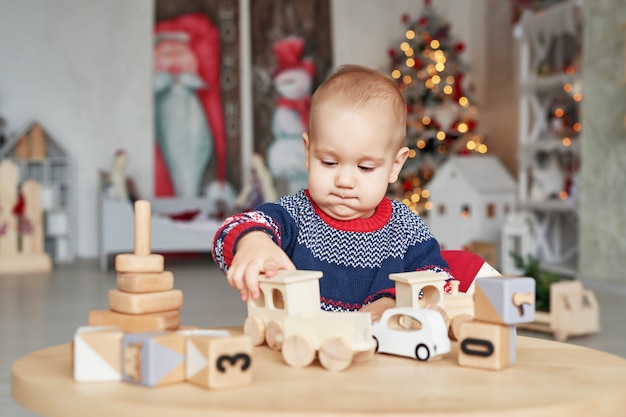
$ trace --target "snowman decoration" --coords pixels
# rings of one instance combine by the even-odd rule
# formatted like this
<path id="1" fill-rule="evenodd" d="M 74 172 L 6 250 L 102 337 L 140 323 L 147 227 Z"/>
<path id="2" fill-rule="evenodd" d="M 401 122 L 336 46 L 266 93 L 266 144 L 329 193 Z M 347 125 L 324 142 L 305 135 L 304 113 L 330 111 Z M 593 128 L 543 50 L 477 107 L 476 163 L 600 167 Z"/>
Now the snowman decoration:
<path id="1" fill-rule="evenodd" d="M 311 94 L 315 67 L 313 61 L 308 59 L 301 59 L 305 41 L 298 37 L 289 37 L 276 42 L 273 47 L 278 63 L 278 67 L 273 76 L 273 82 L 278 98 L 272 120 L 271 128 L 273 139 L 267 150 L 267 164 L 273 178 L 282 178 L 287 184 L 287 192 L 292 195 L 307 186 L 307 171 L 305 165 L 305 154 L 302 135 L 307 129 Z"/>

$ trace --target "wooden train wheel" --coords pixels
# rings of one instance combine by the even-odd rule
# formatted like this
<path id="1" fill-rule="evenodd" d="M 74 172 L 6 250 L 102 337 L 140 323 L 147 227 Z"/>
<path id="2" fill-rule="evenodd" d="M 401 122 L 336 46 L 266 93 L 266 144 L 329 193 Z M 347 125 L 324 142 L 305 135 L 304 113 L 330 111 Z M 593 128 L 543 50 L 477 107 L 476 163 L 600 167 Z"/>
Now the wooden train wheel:
<path id="1" fill-rule="evenodd" d="M 297 368 L 302 368 L 307 366 L 312 363 L 315 358 L 315 351 L 314 344 L 307 337 L 300 335 L 294 335 L 285 339 L 282 349 L 282 357 L 289 366 Z"/>
<path id="2" fill-rule="evenodd" d="M 322 366 L 327 369 L 333 371 L 340 371 L 349 367 L 352 362 L 353 357 L 353 353 L 348 344 L 340 337 L 335 337 L 324 340 L 321 345 L 318 356 Z"/>
<path id="3" fill-rule="evenodd" d="M 282 325 L 280 322 L 272 320 L 267 323 L 266 330 L 266 338 L 267 344 L 271 349 L 275 350 L 280 351 L 284 342 L 284 330 Z"/>
<path id="4" fill-rule="evenodd" d="M 244 325 L 244 334 L 248 335 L 251 339 L 254 346 L 262 345 L 265 340 L 265 325 L 262 319 L 258 317 L 254 316 L 250 316 L 245 319 Z"/>

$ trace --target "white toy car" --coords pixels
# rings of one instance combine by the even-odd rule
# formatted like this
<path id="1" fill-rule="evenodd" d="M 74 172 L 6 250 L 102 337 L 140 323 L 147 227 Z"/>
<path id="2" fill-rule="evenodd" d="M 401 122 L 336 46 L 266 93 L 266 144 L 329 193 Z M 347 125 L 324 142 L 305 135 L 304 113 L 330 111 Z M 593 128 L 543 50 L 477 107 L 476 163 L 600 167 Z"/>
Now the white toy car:
<path id="1" fill-rule="evenodd" d="M 449 352 L 451 347 L 450 340 L 448 336 L 448 328 L 441 313 L 432 309 L 408 307 L 395 307 L 385 311 L 380 320 L 372 324 L 372 333 L 377 345 L 376 352 L 409 357 L 424 361 Z"/>

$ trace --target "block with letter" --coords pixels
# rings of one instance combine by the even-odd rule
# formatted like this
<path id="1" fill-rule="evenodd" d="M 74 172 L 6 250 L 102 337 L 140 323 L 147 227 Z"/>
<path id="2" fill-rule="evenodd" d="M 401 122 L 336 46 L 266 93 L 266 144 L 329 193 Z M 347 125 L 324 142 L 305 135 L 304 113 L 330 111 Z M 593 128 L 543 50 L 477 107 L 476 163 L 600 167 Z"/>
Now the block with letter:
<path id="1" fill-rule="evenodd" d="M 491 277 L 476 279 L 476 287 L 474 297 L 474 316 L 475 320 L 498 324 L 513 325 L 520 323 L 533 322 L 535 315 L 535 279 L 528 277 Z"/>
<path id="2" fill-rule="evenodd" d="M 474 321 L 461 323 L 458 333 L 459 346 L 458 361 L 459 365 L 463 366 L 495 370 L 499 370 L 509 366 L 514 365 L 516 348 L 515 341 L 515 327 L 506 325 Z"/>
<path id="3" fill-rule="evenodd" d="M 75 332 L 72 345 L 73 353 L 73 375 L 75 380 L 80 382 L 97 381 L 118 381 L 122 380 L 122 340 L 124 333 L 123 327 L 115 326 L 81 326 Z"/>
<path id="4" fill-rule="evenodd" d="M 187 350 L 186 379 L 192 383 L 212 389 L 218 389 L 242 386 L 250 384 L 252 380 L 252 339 L 246 335 L 231 335 L 226 331 L 196 330 L 187 333 Z"/>
<path id="5" fill-rule="evenodd" d="M 123 370 L 122 377 L 123 381 L 153 387 L 182 382 L 185 380 L 185 347 L 186 336 L 178 332 L 143 332 L 139 333 L 128 333 L 124 335 L 122 342 L 122 350 Z"/>

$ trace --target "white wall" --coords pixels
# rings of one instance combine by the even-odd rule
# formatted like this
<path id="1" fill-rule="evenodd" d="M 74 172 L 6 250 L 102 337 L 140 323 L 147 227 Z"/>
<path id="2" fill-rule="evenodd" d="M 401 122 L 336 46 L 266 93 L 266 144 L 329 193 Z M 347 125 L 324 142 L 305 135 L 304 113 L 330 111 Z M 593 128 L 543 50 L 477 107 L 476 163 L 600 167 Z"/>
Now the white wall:
<path id="1" fill-rule="evenodd" d="M 130 161 L 127 173 L 134 179 L 143 195 L 150 196 L 153 190 L 152 177 L 152 30 L 154 9 L 152 0 L 0 0 L 0 114 L 7 120 L 9 132 L 14 132 L 32 120 L 39 120 L 69 153 L 75 163 L 76 178 L 77 216 L 73 224 L 78 232 L 77 255 L 83 259 L 97 256 L 97 198 L 98 170 L 109 170 L 114 150 L 123 147 L 129 152 Z M 400 17 L 405 12 L 413 18 L 417 17 L 424 2 L 417 0 L 331 0 L 333 41 L 335 65 L 349 62 L 367 65 L 383 70 L 388 66 L 387 49 L 398 42 L 404 32 Z M 472 67 L 472 72 L 479 94 L 483 90 L 481 46 L 484 38 L 484 1 L 433 0 L 434 7 L 451 22 L 453 34 L 466 44 L 465 57 Z"/>
<path id="2" fill-rule="evenodd" d="M 136 179 L 140 190 L 152 190 L 150 174 L 152 170 L 152 115 L 151 44 L 153 5 L 151 0 L 19 0 L 0 0 L 0 114 L 7 122 L 9 132 L 15 132 L 34 119 L 40 121 L 47 130 L 68 152 L 74 163 L 76 218 L 71 221 L 78 234 L 77 254 L 82 257 L 94 257 L 97 252 L 97 200 L 98 170 L 109 170 L 114 150 L 125 147 L 131 156 L 128 173 Z"/>

